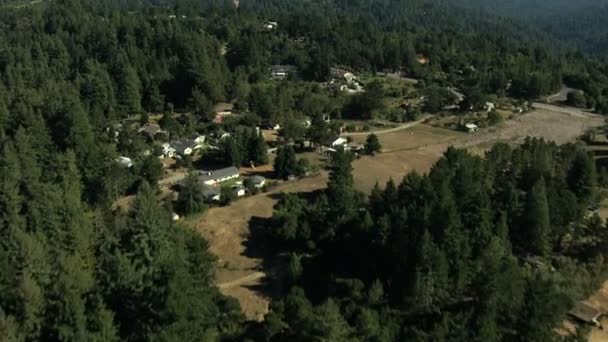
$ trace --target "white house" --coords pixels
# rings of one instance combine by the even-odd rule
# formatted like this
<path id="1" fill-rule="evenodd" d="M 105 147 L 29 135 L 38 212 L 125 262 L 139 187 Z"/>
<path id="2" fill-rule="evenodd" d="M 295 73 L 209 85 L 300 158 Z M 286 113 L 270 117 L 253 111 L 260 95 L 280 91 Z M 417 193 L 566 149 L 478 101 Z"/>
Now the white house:
<path id="1" fill-rule="evenodd" d="M 348 142 L 346 138 L 341 137 L 337 136 L 334 136 L 325 141 L 325 145 L 330 148 L 341 148 L 339 147 L 346 149 L 348 144 Z"/>
<path id="2" fill-rule="evenodd" d="M 477 132 L 478 128 L 479 127 L 475 124 L 472 123 L 468 123 L 464 125 L 467 129 L 469 133 L 473 133 Z"/>
<path id="3" fill-rule="evenodd" d="M 202 182 L 207 185 L 213 186 L 218 184 L 229 180 L 238 178 L 240 176 L 239 169 L 233 166 L 231 167 L 225 168 L 212 171 L 204 171 L 200 172 L 201 176 L 200 177 Z"/>
<path id="4" fill-rule="evenodd" d="M 246 192 L 244 187 L 241 185 L 236 185 L 233 187 L 233 191 L 237 197 L 241 197 L 245 196 Z"/>
<path id="5" fill-rule="evenodd" d="M 278 23 L 275 21 L 269 21 L 265 23 L 263 27 L 268 30 L 274 30 L 278 27 Z"/>
<path id="6" fill-rule="evenodd" d="M 496 109 L 496 107 L 494 103 L 490 102 L 486 102 L 484 106 L 484 109 L 488 112 L 490 112 Z"/>
<path id="7" fill-rule="evenodd" d="M 167 143 L 165 143 L 161 145 L 162 151 L 162 156 L 166 157 L 167 158 L 171 158 L 175 157 L 176 151 L 177 153 L 176 149 L 171 146 L 171 144 Z"/>
<path id="8" fill-rule="evenodd" d="M 117 158 L 114 161 L 121 166 L 128 168 L 130 168 L 133 166 L 133 162 L 131 158 L 121 156 Z"/>

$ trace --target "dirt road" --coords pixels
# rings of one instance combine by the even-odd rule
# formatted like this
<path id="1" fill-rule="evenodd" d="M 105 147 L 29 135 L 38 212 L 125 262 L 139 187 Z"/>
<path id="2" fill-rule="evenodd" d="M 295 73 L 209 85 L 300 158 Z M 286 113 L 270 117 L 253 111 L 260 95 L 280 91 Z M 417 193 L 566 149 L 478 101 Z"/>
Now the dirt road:
<path id="1" fill-rule="evenodd" d="M 410 128 L 420 124 L 427 120 L 430 116 L 426 115 L 421 119 L 416 121 L 405 123 L 393 128 L 389 129 L 381 130 L 370 132 L 356 132 L 344 133 L 340 136 L 346 137 L 367 136 L 372 133 L 376 135 L 380 135 L 390 133 L 396 132 Z"/>

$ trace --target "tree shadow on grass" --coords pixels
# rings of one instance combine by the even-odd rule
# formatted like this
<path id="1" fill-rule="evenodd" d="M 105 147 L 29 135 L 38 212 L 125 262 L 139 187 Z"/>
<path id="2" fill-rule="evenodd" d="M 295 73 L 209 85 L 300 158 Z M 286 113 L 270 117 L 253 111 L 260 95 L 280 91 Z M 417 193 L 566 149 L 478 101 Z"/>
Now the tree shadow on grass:
<path id="1" fill-rule="evenodd" d="M 245 249 L 243 253 L 245 256 L 262 260 L 260 265 L 258 271 L 264 272 L 267 276 L 260 280 L 259 284 L 243 286 L 246 288 L 261 294 L 264 296 L 273 300 L 279 298 L 283 291 L 284 275 L 289 259 L 287 253 L 280 253 L 273 244 L 271 232 L 275 224 L 273 218 L 254 216 L 249 220 L 249 238 L 243 241 Z M 296 195 L 308 201 L 317 196 L 322 190 L 297 193 Z M 273 199 L 279 201 L 287 194 L 283 193 L 272 193 L 267 195 Z"/>

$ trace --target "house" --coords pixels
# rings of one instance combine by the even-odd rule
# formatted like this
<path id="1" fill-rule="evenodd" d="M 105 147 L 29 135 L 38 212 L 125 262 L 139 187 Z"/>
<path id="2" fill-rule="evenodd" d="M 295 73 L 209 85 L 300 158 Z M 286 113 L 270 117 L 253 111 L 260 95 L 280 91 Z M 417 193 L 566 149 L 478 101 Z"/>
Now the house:
<path id="1" fill-rule="evenodd" d="M 260 189 L 263 188 L 266 184 L 266 178 L 257 175 L 249 178 L 249 180 L 253 187 Z"/>
<path id="2" fill-rule="evenodd" d="M 233 166 L 229 167 L 212 171 L 200 171 L 200 178 L 203 183 L 207 185 L 214 186 L 220 183 L 230 180 L 238 178 L 240 176 L 239 169 Z"/>
<path id="3" fill-rule="evenodd" d="M 361 152 L 365 149 L 365 145 L 360 144 L 352 142 L 348 144 L 348 150 L 350 150 L 352 152 Z"/>
<path id="4" fill-rule="evenodd" d="M 121 166 L 128 168 L 130 168 L 133 166 L 133 162 L 131 158 L 121 156 L 117 158 L 113 161 Z"/>
<path id="5" fill-rule="evenodd" d="M 304 116 L 301 121 L 302 125 L 306 128 L 310 128 L 312 125 L 312 121 L 310 117 L 308 116 Z"/>
<path id="6" fill-rule="evenodd" d="M 287 78 L 295 72 L 296 68 L 295 66 L 287 65 L 274 65 L 270 67 L 270 75 L 272 79 L 282 80 Z"/>
<path id="7" fill-rule="evenodd" d="M 448 87 L 447 89 L 456 99 L 456 103 L 461 103 L 463 100 L 464 102 L 465 95 L 461 93 L 455 89 L 451 87 Z"/>
<path id="8" fill-rule="evenodd" d="M 213 122 L 217 124 L 219 124 L 223 123 L 224 119 L 229 116 L 233 115 L 233 105 L 230 103 L 218 103 L 214 108 L 214 117 Z"/>
<path id="9" fill-rule="evenodd" d="M 496 107 L 494 103 L 490 102 L 486 102 L 484 106 L 484 109 L 488 112 L 490 112 L 496 109 Z"/>
<path id="10" fill-rule="evenodd" d="M 599 319 L 604 313 L 599 309 L 584 301 L 581 301 L 576 304 L 575 308 L 571 310 L 568 314 L 579 321 L 597 326 L 600 326 Z"/>
<path id="11" fill-rule="evenodd" d="M 204 184 L 202 187 L 202 193 L 206 200 L 210 202 L 215 201 L 219 201 L 220 199 L 220 190 L 218 187 L 214 187 Z"/>
<path id="12" fill-rule="evenodd" d="M 171 142 L 169 148 L 174 150 L 174 154 L 176 153 L 181 156 L 187 156 L 191 155 L 196 151 L 201 149 L 205 146 L 203 144 L 205 140 L 205 136 L 199 136 L 193 139 L 189 139 L 175 140 Z M 165 148 L 166 144 L 163 144 L 163 148 Z"/>
<path id="13" fill-rule="evenodd" d="M 161 145 L 162 151 L 162 156 L 168 158 L 173 158 L 177 152 L 176 149 L 171 146 L 171 144 L 167 143 L 165 143 Z"/>
<path id="14" fill-rule="evenodd" d="M 192 146 L 192 142 L 187 140 L 177 140 L 171 142 L 171 146 L 176 152 L 179 156 L 188 156 L 192 154 L 193 152 Z"/>
<path id="15" fill-rule="evenodd" d="M 245 188 L 241 185 L 234 185 L 232 189 L 234 193 L 237 197 L 241 197 L 245 196 L 246 192 Z"/>
<path id="16" fill-rule="evenodd" d="M 154 139 L 156 135 L 161 134 L 166 134 L 166 132 L 162 130 L 160 126 L 157 124 L 146 124 L 145 126 L 141 127 L 137 132 L 145 135 L 152 139 Z"/>
<path id="17" fill-rule="evenodd" d="M 466 125 L 465 123 L 465 128 L 467 129 L 469 133 L 473 133 L 477 132 L 478 128 L 479 127 L 475 124 L 471 123 L 467 123 Z"/>
<path id="18" fill-rule="evenodd" d="M 202 148 L 204 145 L 206 138 L 204 135 L 199 135 L 193 139 L 194 143 Z"/>
<path id="19" fill-rule="evenodd" d="M 218 124 L 222 124 L 227 116 L 229 116 L 233 114 L 232 111 L 224 111 L 220 112 L 216 112 L 213 121 L 213 123 Z"/>
<path id="20" fill-rule="evenodd" d="M 348 142 L 346 138 L 341 137 L 337 136 L 332 136 L 325 141 L 324 145 L 330 148 L 341 148 L 339 147 L 346 149 L 347 147 Z"/>
<path id="21" fill-rule="evenodd" d="M 273 30 L 277 29 L 278 25 L 279 24 L 275 21 L 268 21 L 262 26 L 266 29 L 269 30 Z"/>

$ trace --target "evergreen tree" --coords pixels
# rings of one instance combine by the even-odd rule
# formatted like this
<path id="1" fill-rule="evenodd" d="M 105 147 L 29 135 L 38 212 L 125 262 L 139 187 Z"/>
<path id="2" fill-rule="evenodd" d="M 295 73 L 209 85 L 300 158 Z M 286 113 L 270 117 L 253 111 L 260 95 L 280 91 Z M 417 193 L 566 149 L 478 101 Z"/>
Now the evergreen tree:
<path id="1" fill-rule="evenodd" d="M 220 157 L 223 162 L 228 165 L 237 166 L 237 167 L 241 166 L 243 162 L 243 158 L 241 150 L 235 138 L 229 137 L 223 139 L 220 143 L 219 150 Z"/>
<path id="2" fill-rule="evenodd" d="M 293 149 L 290 145 L 285 145 L 278 148 L 277 155 L 274 164 L 274 171 L 277 178 L 286 178 L 292 175 L 295 175 L 297 170 L 297 162 L 295 153 Z"/>
<path id="3" fill-rule="evenodd" d="M 378 138 L 377 135 L 373 134 L 368 135 L 367 140 L 366 138 L 365 149 L 366 153 L 372 155 L 381 150 L 382 148 Z"/>
<path id="4" fill-rule="evenodd" d="M 260 131 L 260 134 L 251 134 L 249 141 L 249 153 L 250 159 L 256 166 L 268 164 L 268 158 L 267 145 L 265 141 L 264 137 Z"/>
<path id="5" fill-rule="evenodd" d="M 542 256 L 548 256 L 551 251 L 551 231 L 549 210 L 544 179 L 541 178 L 531 189 L 527 196 L 527 198 L 524 215 L 524 222 L 526 231 L 522 237 L 524 239 L 526 251 Z"/>
<path id="6" fill-rule="evenodd" d="M 206 199 L 203 193 L 203 186 L 198 176 L 193 173 L 189 173 L 184 180 L 180 190 L 177 202 L 177 206 L 181 212 L 187 215 L 198 213 L 205 209 L 205 205 Z"/>

